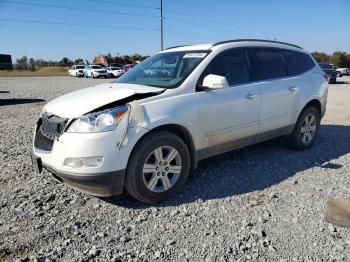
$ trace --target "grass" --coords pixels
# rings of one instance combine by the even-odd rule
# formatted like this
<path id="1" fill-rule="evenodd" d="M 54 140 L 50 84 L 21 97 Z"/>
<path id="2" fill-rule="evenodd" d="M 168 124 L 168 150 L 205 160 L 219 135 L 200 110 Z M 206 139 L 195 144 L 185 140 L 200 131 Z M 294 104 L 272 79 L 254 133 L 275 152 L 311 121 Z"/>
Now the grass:
<path id="1" fill-rule="evenodd" d="M 30 71 L 10 70 L 0 70 L 0 77 L 19 77 L 38 76 L 68 76 L 68 67 L 44 67 L 40 69 L 35 71 Z"/>

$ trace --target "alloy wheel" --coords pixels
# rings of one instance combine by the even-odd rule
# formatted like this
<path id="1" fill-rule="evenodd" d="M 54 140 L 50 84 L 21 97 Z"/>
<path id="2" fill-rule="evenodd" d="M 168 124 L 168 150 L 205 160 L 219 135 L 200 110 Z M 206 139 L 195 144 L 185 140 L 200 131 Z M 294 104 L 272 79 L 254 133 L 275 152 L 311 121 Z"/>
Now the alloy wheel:
<path id="1" fill-rule="evenodd" d="M 302 125 L 300 135 L 301 133 L 301 139 L 302 143 L 306 145 L 312 142 L 314 136 L 316 132 L 317 127 L 317 123 L 316 118 L 313 114 L 308 114 L 304 120 Z"/>
<path id="2" fill-rule="evenodd" d="M 153 192 L 158 193 L 164 192 L 172 188 L 177 181 L 181 173 L 182 167 L 181 157 L 179 153 L 175 148 L 168 146 L 162 146 L 155 149 L 146 159 L 143 166 L 143 180 L 146 186 L 149 190 Z"/>

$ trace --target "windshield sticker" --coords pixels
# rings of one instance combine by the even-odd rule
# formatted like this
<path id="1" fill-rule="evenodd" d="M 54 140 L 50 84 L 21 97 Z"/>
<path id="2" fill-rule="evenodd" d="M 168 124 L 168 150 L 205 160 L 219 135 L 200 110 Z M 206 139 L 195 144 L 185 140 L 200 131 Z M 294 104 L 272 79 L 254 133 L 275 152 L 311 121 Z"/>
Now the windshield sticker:
<path id="1" fill-rule="evenodd" d="M 204 58 L 206 55 L 206 53 L 188 53 L 184 55 L 183 58 Z"/>

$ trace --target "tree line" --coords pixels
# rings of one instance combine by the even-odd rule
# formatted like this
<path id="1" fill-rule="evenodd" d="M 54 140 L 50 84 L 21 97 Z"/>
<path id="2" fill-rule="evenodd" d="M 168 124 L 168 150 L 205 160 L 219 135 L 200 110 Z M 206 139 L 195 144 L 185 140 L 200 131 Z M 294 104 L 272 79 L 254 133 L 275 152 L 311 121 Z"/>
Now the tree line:
<path id="1" fill-rule="evenodd" d="M 29 58 L 26 56 L 17 59 L 14 65 L 14 69 L 21 70 L 33 70 L 31 71 L 37 70 L 43 67 L 68 67 L 74 64 L 84 64 L 86 60 L 82 58 L 77 58 L 79 59 L 72 60 L 66 57 L 62 58 L 62 59 L 57 61 L 40 59 Z M 130 56 L 129 55 L 117 56 L 113 56 L 109 53 L 110 54 L 104 55 L 109 63 L 131 64 L 137 61 L 142 61 L 150 56 L 143 56 L 136 53 Z"/>
<path id="2" fill-rule="evenodd" d="M 334 64 L 337 68 L 350 68 L 350 54 L 346 52 L 338 51 L 337 51 L 332 54 L 328 54 L 321 52 L 313 52 L 311 53 L 312 55 L 318 63 L 330 63 Z"/>
<path id="3" fill-rule="evenodd" d="M 47 60 L 41 59 L 27 58 L 27 56 L 24 56 L 16 60 L 14 67 L 18 70 L 37 70 L 43 67 L 65 67 L 70 66 L 74 64 L 84 64 L 84 59 L 80 58 L 73 60 L 65 57 L 58 61 Z M 338 68 L 350 68 L 350 53 L 339 51 L 337 51 L 332 54 L 327 54 L 323 52 L 313 52 L 311 53 L 318 63 L 330 63 L 334 64 Z M 109 63 L 129 64 L 144 60 L 150 56 L 143 56 L 139 54 L 135 53 L 134 55 L 113 56 L 109 53 L 104 56 Z"/>

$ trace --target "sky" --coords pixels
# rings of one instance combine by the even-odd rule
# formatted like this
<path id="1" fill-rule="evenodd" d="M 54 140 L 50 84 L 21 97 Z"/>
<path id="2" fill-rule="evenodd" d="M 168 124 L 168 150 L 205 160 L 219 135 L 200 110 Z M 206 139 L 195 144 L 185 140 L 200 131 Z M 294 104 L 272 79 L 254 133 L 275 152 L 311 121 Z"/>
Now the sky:
<path id="1" fill-rule="evenodd" d="M 82 58 L 91 61 L 95 55 L 110 53 L 114 55 L 122 55 L 138 53 L 145 55 L 153 55 L 160 50 L 160 0 L 0 0 L 0 53 L 11 54 L 13 60 L 25 55 L 29 57 L 51 60 L 59 60 L 66 56 L 71 59 Z M 164 24 L 164 47 L 186 44 L 211 43 L 230 39 L 249 38 L 268 39 L 288 42 L 299 45 L 309 51 L 319 51 L 329 53 L 339 50 L 350 52 L 350 0 L 209 0 L 163 0 Z"/>

